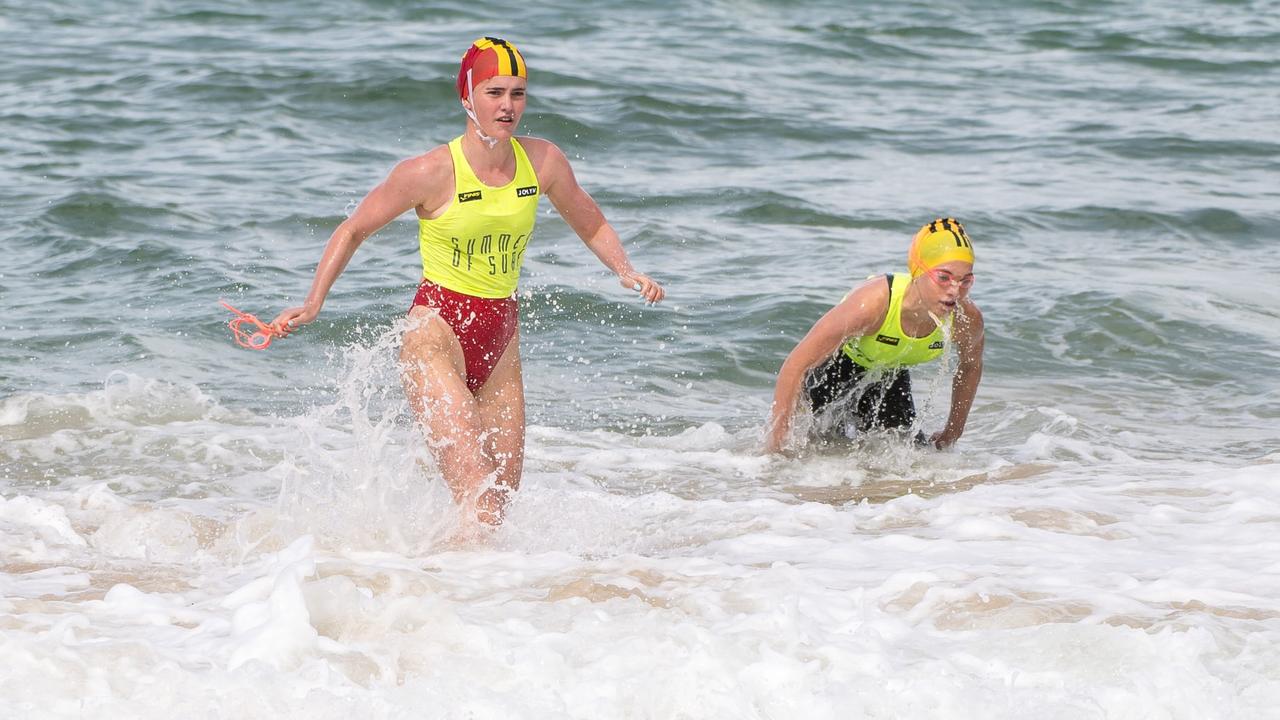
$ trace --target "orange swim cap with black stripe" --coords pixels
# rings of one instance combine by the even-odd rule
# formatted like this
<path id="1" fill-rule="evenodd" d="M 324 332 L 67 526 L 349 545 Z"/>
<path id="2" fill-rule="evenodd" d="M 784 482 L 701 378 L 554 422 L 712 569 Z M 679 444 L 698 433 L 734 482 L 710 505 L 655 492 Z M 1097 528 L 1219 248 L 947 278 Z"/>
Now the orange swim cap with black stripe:
<path id="1" fill-rule="evenodd" d="M 527 67 L 521 53 L 513 44 L 503 39 L 486 36 L 475 41 L 468 49 L 462 59 L 457 81 L 457 91 L 461 99 L 468 100 L 472 88 L 495 76 L 510 76 L 527 78 Z"/>
<path id="2" fill-rule="evenodd" d="M 914 278 L 943 263 L 957 260 L 972 264 L 976 261 L 972 243 L 960 222 L 954 218 L 938 218 L 922 227 L 914 237 L 908 253 L 908 268 Z"/>

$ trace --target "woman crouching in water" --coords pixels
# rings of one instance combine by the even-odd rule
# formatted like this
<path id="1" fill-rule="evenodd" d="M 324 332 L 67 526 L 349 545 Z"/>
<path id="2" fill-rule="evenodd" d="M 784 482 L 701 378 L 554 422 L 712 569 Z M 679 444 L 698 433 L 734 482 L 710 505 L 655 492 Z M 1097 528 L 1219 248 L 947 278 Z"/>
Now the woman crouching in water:
<path id="1" fill-rule="evenodd" d="M 787 443 L 802 389 L 816 417 L 834 415 L 823 419 L 844 430 L 910 429 L 916 418 L 908 367 L 933 360 L 943 353 L 948 337 L 958 350 L 959 364 L 953 380 L 949 415 L 945 427 L 926 439 L 922 433 L 915 439 L 942 449 L 954 443 L 962 435 L 983 371 L 984 326 L 982 314 L 967 294 L 974 283 L 974 250 L 962 225 L 951 217 L 928 223 L 915 236 L 908 254 L 909 274 L 876 275 L 855 289 L 817 321 L 789 355 L 778 373 L 766 440 L 767 452 L 780 452 Z"/>

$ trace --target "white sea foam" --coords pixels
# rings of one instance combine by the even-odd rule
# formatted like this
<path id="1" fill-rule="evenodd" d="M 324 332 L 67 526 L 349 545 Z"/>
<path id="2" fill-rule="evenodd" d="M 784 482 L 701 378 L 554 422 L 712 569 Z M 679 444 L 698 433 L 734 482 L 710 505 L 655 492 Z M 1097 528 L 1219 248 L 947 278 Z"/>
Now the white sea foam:
<path id="1" fill-rule="evenodd" d="M 446 541 L 453 506 L 389 382 L 390 362 L 380 342 L 350 349 L 334 401 L 300 417 L 274 419 L 227 411 L 192 388 L 127 377 L 85 396 L 9 398 L 5 407 L 24 407 L 6 462 L 71 468 L 59 455 L 113 454 L 90 482 L 11 487 L 0 503 L 4 714 L 10 717 L 170 717 L 177 706 L 197 717 L 253 716 L 294 717 L 893 717 L 897 718 L 1264 717 L 1280 699 L 1280 568 L 1274 561 L 1280 502 L 1273 456 L 1242 467 L 1144 461 L 1075 437 L 1078 425 L 1062 412 L 1037 412 L 1037 429 L 1005 459 L 974 450 L 935 454 L 888 441 L 780 460 L 755 453 L 755 435 L 708 424 L 666 437 L 530 427 L 528 472 L 506 524 L 483 545 L 458 548 Z M 219 470 L 203 477 L 190 466 L 202 457 Z"/>

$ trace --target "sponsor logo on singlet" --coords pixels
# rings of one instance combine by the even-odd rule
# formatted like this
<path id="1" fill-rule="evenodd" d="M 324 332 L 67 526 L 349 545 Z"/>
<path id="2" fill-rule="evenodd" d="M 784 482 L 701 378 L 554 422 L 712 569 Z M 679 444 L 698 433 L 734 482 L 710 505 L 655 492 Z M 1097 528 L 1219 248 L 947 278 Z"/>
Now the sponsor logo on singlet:
<path id="1" fill-rule="evenodd" d="M 463 192 L 458 194 L 458 202 L 461 203 L 482 199 L 482 191 L 478 190 Z"/>
<path id="2" fill-rule="evenodd" d="M 875 341 L 882 343 L 895 346 L 899 345 L 900 340 L 896 337 L 889 336 L 882 334 L 878 334 Z"/>
<path id="3" fill-rule="evenodd" d="M 538 186 L 527 186 L 525 187 L 520 187 L 516 189 L 516 196 L 521 198 L 536 195 L 538 194 Z"/>

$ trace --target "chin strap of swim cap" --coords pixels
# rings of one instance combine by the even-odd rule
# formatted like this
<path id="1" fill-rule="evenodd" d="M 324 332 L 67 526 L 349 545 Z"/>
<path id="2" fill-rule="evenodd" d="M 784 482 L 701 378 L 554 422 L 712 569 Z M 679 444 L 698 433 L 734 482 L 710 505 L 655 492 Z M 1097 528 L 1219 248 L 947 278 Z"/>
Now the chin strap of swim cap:
<path id="1" fill-rule="evenodd" d="M 479 138 L 487 144 L 491 149 L 496 146 L 498 139 L 487 135 L 481 130 L 479 121 L 473 109 L 467 104 L 462 105 L 467 115 L 475 125 L 475 131 Z M 466 103 L 471 103 L 471 97 L 473 96 L 474 86 L 472 80 L 472 69 L 468 68 L 466 72 L 467 92 L 467 98 Z"/>

